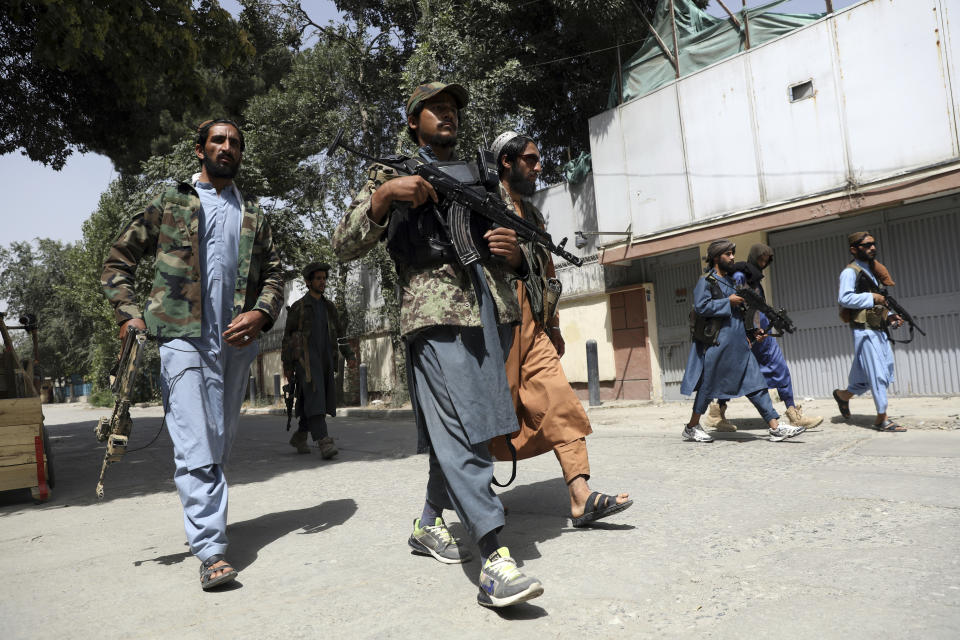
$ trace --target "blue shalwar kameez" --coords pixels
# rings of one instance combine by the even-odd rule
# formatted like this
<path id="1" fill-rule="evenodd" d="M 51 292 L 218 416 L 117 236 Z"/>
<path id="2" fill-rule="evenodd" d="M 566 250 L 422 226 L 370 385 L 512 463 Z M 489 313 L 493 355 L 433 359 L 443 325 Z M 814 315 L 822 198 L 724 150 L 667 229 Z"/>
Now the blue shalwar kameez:
<path id="1" fill-rule="evenodd" d="M 878 415 L 887 413 L 887 389 L 894 381 L 894 356 L 887 334 L 882 330 L 866 328 L 852 328 L 854 343 L 854 359 L 849 374 L 847 391 L 856 395 L 862 395 L 867 389 L 871 391 Z M 853 269 L 848 267 L 841 272 L 839 279 L 839 289 L 838 302 L 840 306 L 854 310 L 869 309 L 874 306 L 873 294 L 869 292 L 856 293 L 857 272 Z M 857 259 L 856 263 L 876 285 L 877 280 L 867 263 Z"/>
<path id="2" fill-rule="evenodd" d="M 718 336 L 718 344 L 707 347 L 693 340 L 681 386 L 681 393 L 687 396 L 696 393 L 693 411 L 698 414 L 705 413 L 711 399 L 728 399 L 745 395 L 760 413 L 766 422 L 779 417 L 770 400 L 765 380 L 756 359 L 751 352 L 745 333 L 741 308 L 732 306 L 727 296 L 736 293 L 734 280 L 729 276 L 715 276 L 724 297 L 714 299 L 706 276 L 699 279 L 694 290 L 694 309 L 701 316 L 722 318 L 722 324 Z"/>
<path id="3" fill-rule="evenodd" d="M 776 389 L 781 399 L 788 408 L 795 406 L 791 375 L 783 353 L 775 337 L 768 337 L 752 344 L 751 349 L 760 366 L 761 372 L 767 384 L 767 388 Z M 754 323 L 756 327 L 765 331 L 770 327 L 769 319 L 761 311 L 755 313 Z M 736 272 L 733 277 L 738 284 L 746 284 L 746 278 L 742 272 Z M 761 296 L 766 300 L 762 285 L 758 284 L 757 288 Z"/>
<path id="4" fill-rule="evenodd" d="M 245 392 L 250 366 L 258 351 L 257 340 L 242 349 L 228 345 L 222 335 L 238 310 L 233 309 L 234 293 L 238 269 L 239 241 L 242 216 L 240 195 L 233 186 L 223 189 L 219 195 L 211 184 L 198 182 L 195 186 L 202 205 L 199 217 L 199 262 L 202 286 L 202 321 L 200 338 L 160 339 L 161 379 L 166 425 L 173 442 L 175 467 L 174 479 L 184 508 L 184 525 L 191 552 L 203 561 L 214 555 L 225 553 L 228 542 L 226 532 L 228 493 L 224 470 L 238 426 L 240 409 Z"/>

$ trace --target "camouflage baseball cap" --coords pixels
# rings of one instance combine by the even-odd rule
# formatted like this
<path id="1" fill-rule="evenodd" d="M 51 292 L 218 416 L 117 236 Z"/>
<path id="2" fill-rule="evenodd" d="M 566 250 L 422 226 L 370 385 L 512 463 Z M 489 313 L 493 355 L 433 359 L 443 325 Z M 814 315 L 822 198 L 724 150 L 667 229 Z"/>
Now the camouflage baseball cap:
<path id="1" fill-rule="evenodd" d="M 445 91 L 449 93 L 454 97 L 458 110 L 463 108 L 469 103 L 469 96 L 467 90 L 459 84 L 448 84 L 436 81 L 418 86 L 412 93 L 406 105 L 406 112 L 409 116 L 416 106 L 420 103 L 440 93 Z"/>

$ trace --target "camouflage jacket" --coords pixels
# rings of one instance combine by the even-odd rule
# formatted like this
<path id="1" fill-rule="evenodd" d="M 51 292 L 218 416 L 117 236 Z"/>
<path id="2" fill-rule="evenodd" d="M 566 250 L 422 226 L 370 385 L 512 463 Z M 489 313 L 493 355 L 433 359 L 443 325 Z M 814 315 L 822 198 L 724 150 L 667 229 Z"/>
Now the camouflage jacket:
<path id="1" fill-rule="evenodd" d="M 182 183 L 167 189 L 132 219 L 115 241 L 104 264 L 101 281 L 104 292 L 114 308 L 117 322 L 121 324 L 133 318 L 143 318 L 150 334 L 160 337 L 200 337 L 202 314 L 199 223 L 201 204 L 198 194 L 192 186 Z M 242 220 L 239 241 L 238 271 L 233 303 L 235 314 L 255 309 L 262 311 L 269 317 L 263 331 L 270 329 L 283 302 L 283 279 L 280 261 L 274 247 L 270 227 L 264 213 L 253 201 L 238 198 L 242 203 Z M 153 284 L 142 316 L 136 302 L 133 284 L 137 264 L 146 254 L 155 256 Z"/>
<path id="2" fill-rule="evenodd" d="M 307 293 L 289 307 L 285 325 L 281 351 L 281 359 L 284 371 L 288 372 L 294 370 L 294 364 L 299 363 L 303 370 L 306 379 L 302 382 L 311 382 L 312 378 L 309 355 L 309 341 L 313 325 L 313 305 L 304 303 L 311 294 Z M 337 354 L 338 338 L 343 337 L 344 333 L 335 305 L 329 300 L 324 297 L 323 302 L 327 312 L 327 322 L 329 346 L 331 353 Z M 330 361 L 335 364 L 335 354 Z"/>
<path id="3" fill-rule="evenodd" d="M 400 330 L 403 335 L 409 335 L 419 330 L 438 325 L 481 326 L 478 302 L 469 276 L 458 262 L 435 267 L 415 268 L 402 264 L 396 264 L 401 290 Z M 368 180 L 350 206 L 334 233 L 332 246 L 339 259 L 345 261 L 361 257 L 384 237 L 390 213 L 383 221 L 382 225 L 375 224 L 368 216 L 374 191 L 388 180 L 398 176 L 394 170 L 381 165 L 373 165 L 369 172 Z M 508 278 L 512 272 L 508 266 L 491 261 L 482 267 L 499 315 L 499 324 L 512 324 L 520 321 L 520 312 L 515 292 Z"/>

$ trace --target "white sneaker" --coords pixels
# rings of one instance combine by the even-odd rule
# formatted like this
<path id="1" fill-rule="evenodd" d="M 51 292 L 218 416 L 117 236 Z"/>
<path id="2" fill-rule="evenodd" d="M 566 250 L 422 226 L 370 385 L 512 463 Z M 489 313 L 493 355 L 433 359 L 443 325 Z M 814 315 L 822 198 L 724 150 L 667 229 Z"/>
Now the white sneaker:
<path id="1" fill-rule="evenodd" d="M 703 430 L 701 426 L 698 424 L 693 426 L 685 425 L 682 434 L 683 441 L 702 442 L 708 443 L 713 441 L 713 437 Z"/>
<path id="2" fill-rule="evenodd" d="M 805 427 L 787 425 L 780 423 L 777 429 L 769 429 L 769 441 L 774 442 L 779 442 L 796 436 L 806 431 Z"/>

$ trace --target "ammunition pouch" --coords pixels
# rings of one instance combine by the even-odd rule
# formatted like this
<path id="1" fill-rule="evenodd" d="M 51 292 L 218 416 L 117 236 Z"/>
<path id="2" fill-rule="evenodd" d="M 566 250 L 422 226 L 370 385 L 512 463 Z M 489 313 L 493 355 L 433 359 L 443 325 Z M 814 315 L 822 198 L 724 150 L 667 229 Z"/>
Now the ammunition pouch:
<path id="1" fill-rule="evenodd" d="M 719 333 L 722 327 L 723 321 L 722 317 L 709 317 L 701 316 L 691 309 L 689 317 L 690 333 L 691 339 L 707 347 L 719 344 Z"/>
<path id="2" fill-rule="evenodd" d="M 689 314 L 689 327 L 691 339 L 707 347 L 719 344 L 719 333 L 723 325 L 723 317 L 707 317 L 698 315 L 693 307 Z M 724 297 L 712 272 L 703 277 L 705 277 L 709 285 L 712 299 L 719 299 Z"/>
<path id="3" fill-rule="evenodd" d="M 557 308 L 562 292 L 562 284 L 558 278 L 547 278 L 544 280 L 543 297 L 543 314 L 542 321 L 544 327 L 549 327 L 552 320 L 556 314 Z"/>
<path id="4" fill-rule="evenodd" d="M 884 330 L 888 326 L 887 318 L 889 311 L 887 307 L 882 305 L 876 305 L 869 309 L 851 309 L 840 306 L 839 317 L 844 322 L 850 324 L 852 328 L 868 328 L 876 330 Z M 882 293 L 879 288 L 855 262 L 849 265 L 857 275 L 855 287 L 855 293 Z"/>

